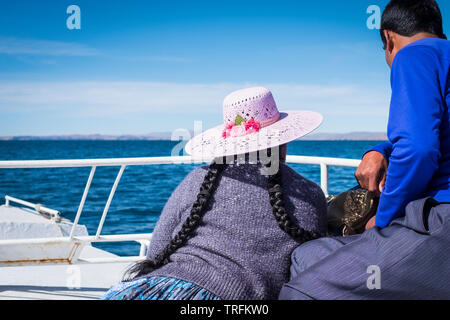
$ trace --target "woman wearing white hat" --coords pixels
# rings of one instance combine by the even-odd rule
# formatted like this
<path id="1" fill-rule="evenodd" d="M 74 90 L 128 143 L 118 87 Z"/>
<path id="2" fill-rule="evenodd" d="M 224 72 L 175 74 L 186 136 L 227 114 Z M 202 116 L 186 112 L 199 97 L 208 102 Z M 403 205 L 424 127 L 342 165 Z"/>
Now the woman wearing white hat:
<path id="1" fill-rule="evenodd" d="M 277 299 L 283 284 L 289 280 L 290 256 L 294 249 L 304 242 L 324 236 L 327 228 L 326 215 L 326 201 L 322 191 L 316 184 L 304 178 L 284 164 L 286 153 L 286 144 L 311 132 L 320 125 L 323 117 L 314 112 L 298 111 L 280 113 L 269 90 L 258 87 L 238 91 L 231 94 L 224 100 L 224 124 L 194 138 L 186 145 L 186 151 L 196 158 L 215 158 L 214 162 L 208 167 L 199 168 L 190 173 L 174 192 L 168 201 L 155 228 L 146 260 L 136 264 L 128 272 L 126 281 L 110 289 L 103 299 L 200 300 L 254 300 Z M 246 155 L 238 160 L 237 155 Z"/>

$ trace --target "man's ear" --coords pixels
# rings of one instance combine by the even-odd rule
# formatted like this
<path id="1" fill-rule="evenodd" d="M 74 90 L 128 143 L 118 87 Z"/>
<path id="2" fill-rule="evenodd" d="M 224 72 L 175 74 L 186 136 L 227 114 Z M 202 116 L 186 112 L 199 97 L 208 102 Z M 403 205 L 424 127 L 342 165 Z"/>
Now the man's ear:
<path id="1" fill-rule="evenodd" d="M 385 36 L 386 42 L 386 50 L 391 54 L 393 52 L 394 48 L 394 41 L 392 32 L 387 30 L 385 30 L 383 31 Z"/>

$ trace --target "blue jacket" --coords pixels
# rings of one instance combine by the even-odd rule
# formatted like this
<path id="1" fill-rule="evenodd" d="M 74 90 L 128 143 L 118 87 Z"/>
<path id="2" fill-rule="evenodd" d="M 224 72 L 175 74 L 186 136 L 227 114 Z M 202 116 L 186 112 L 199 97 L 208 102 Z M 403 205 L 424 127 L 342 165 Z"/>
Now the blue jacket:
<path id="1" fill-rule="evenodd" d="M 392 96 L 389 115 L 388 134 L 389 141 L 373 148 L 368 151 L 379 151 L 388 159 L 389 163 L 385 188 L 382 193 L 376 219 L 376 226 L 383 228 L 388 226 L 391 221 L 403 215 L 407 204 L 411 201 L 430 196 L 441 202 L 450 202 L 450 131 L 448 106 L 450 102 L 450 41 L 439 39 L 427 38 L 415 42 L 400 50 L 394 60 L 391 73 Z"/>

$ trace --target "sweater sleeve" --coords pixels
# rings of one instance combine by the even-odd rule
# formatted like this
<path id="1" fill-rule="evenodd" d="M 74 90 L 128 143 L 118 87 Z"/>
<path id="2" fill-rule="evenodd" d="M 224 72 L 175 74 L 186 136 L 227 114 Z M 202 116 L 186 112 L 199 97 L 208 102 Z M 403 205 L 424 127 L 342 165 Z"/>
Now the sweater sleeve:
<path id="1" fill-rule="evenodd" d="M 181 224 L 185 222 L 181 220 L 183 212 L 186 212 L 193 205 L 194 197 L 197 193 L 192 191 L 195 186 L 199 184 L 196 178 L 200 177 L 202 169 L 199 168 L 192 171 L 177 187 L 168 200 L 154 229 L 147 255 L 147 259 L 152 259 L 162 252 L 172 239 L 177 228 L 177 227 L 181 228 Z"/>
<path id="2" fill-rule="evenodd" d="M 381 196 L 375 224 L 381 228 L 388 226 L 393 220 L 403 215 L 407 204 L 422 197 L 425 193 L 426 189 L 438 167 L 441 155 L 440 150 L 440 127 L 444 107 L 441 95 L 436 58 L 431 49 L 421 46 L 405 47 L 398 53 L 393 64 L 391 76 L 392 92 L 388 130 L 388 136 L 392 146 L 392 152 L 390 156 L 386 184 Z"/>

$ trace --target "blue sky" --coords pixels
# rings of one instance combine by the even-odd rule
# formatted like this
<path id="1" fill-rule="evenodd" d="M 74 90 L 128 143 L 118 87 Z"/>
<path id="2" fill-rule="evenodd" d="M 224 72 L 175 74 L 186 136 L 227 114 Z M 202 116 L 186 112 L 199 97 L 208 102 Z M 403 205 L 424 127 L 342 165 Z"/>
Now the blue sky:
<path id="1" fill-rule="evenodd" d="M 385 131 L 390 98 L 389 69 L 385 63 L 378 30 L 368 30 L 366 22 L 370 15 L 366 11 L 370 5 L 378 5 L 383 9 L 387 2 L 374 0 L 314 1 L 193 0 L 189 1 L 85 0 L 3 0 L 0 5 L 0 136 L 22 135 L 81 134 L 144 134 L 157 131 L 170 131 L 180 128 L 193 129 L 194 121 L 203 121 L 204 130 L 221 123 L 221 102 L 229 92 L 245 87 L 261 85 L 271 89 L 281 110 L 303 109 L 316 110 L 325 116 L 320 132 Z M 81 7 L 81 30 L 70 30 L 66 27 L 67 7 L 73 3 Z M 449 25 L 450 2 L 440 0 L 439 4 L 444 15 L 445 27 Z"/>

